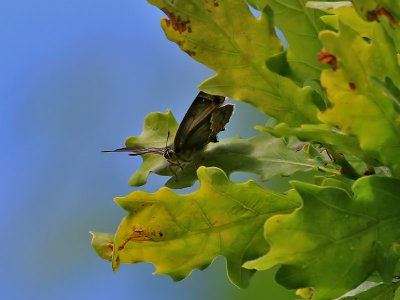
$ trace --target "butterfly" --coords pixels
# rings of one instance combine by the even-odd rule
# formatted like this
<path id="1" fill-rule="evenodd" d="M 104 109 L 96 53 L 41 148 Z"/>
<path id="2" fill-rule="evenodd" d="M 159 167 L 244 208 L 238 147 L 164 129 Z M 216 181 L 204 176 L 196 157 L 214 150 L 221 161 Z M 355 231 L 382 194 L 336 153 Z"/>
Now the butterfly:
<path id="1" fill-rule="evenodd" d="M 102 152 L 134 152 L 129 155 L 140 155 L 148 153 L 153 153 L 162 155 L 172 164 L 180 165 L 180 162 L 190 162 L 195 154 L 203 151 L 207 144 L 211 142 L 218 142 L 217 135 L 220 131 L 225 130 L 225 126 L 229 121 L 234 109 L 234 105 L 230 104 L 222 105 L 227 97 L 210 94 L 200 91 L 189 108 L 178 128 L 173 143 L 162 148 L 154 147 L 155 148 L 148 147 L 136 146 L 121 148 L 109 151 Z"/>

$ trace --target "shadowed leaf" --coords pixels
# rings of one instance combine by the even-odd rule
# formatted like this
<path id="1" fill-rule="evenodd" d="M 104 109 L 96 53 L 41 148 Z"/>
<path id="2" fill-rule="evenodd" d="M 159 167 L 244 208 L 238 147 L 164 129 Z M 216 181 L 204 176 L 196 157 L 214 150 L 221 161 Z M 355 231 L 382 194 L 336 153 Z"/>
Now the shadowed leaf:
<path id="1" fill-rule="evenodd" d="M 400 225 L 400 208 L 399 204 L 400 180 L 376 176 L 362 177 L 354 183 L 351 194 L 341 188 L 325 186 L 321 187 L 301 182 L 292 182 L 303 201 L 303 206 L 290 215 L 275 216 L 269 219 L 265 226 L 265 236 L 271 248 L 268 254 L 256 260 L 246 263 L 244 267 L 259 269 L 267 269 L 279 264 L 283 265 L 277 273 L 277 281 L 288 288 L 297 288 L 312 287 L 316 289 L 313 299 L 333 299 L 356 287 L 376 271 L 386 281 L 390 281 L 393 277 L 396 264 L 400 256 L 400 234 L 397 229 Z"/>
<path id="2" fill-rule="evenodd" d="M 362 285 L 354 290 L 347 293 L 342 297 L 337 300 L 397 300 L 396 293 L 400 286 L 400 282 L 396 281 L 398 282 L 386 283 L 366 282 Z"/>
<path id="3" fill-rule="evenodd" d="M 242 139 L 238 137 L 229 138 L 215 143 L 211 143 L 202 151 L 193 156 L 191 162 L 179 165 L 171 165 L 162 155 L 155 153 L 150 153 L 142 155 L 143 162 L 130 179 L 129 184 L 133 186 L 139 186 L 145 184 L 150 173 L 154 173 L 164 176 L 172 176 L 165 185 L 171 188 L 184 188 L 193 185 L 197 179 L 196 171 L 199 166 L 216 167 L 223 169 L 225 173 L 229 175 L 235 172 L 245 172 L 257 174 L 261 180 L 265 181 L 277 175 L 288 176 L 298 171 L 323 170 L 335 173 L 335 170 L 325 169 L 325 162 L 311 156 L 302 149 L 302 144 L 298 142 L 290 145 L 284 138 L 276 138 L 266 133 L 262 133 L 248 139 Z M 152 147 L 165 147 L 166 139 L 169 130 L 172 138 L 175 136 L 177 124 L 171 113 L 150 113 L 146 118 L 142 133 L 137 137 L 129 137 L 126 142 L 127 147 L 139 146 Z M 131 159 L 139 159 L 135 157 Z"/>

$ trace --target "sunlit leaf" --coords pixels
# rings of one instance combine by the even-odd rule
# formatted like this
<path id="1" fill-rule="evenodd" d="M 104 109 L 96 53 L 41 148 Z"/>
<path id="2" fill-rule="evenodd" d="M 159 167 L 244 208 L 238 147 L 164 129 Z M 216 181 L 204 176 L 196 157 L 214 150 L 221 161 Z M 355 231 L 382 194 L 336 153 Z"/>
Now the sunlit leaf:
<path id="1" fill-rule="evenodd" d="M 265 253 L 268 248 L 263 236 L 263 227 L 265 220 L 278 213 L 286 213 L 290 212 L 299 205 L 296 195 L 285 195 L 271 192 L 260 187 L 251 181 L 245 183 L 237 184 L 231 183 L 222 171 L 216 168 L 201 168 L 197 171 L 201 186 L 196 192 L 185 195 L 179 195 L 167 188 L 161 188 L 157 193 L 148 193 L 140 191 L 136 191 L 124 197 L 116 198 L 116 202 L 130 213 L 123 220 L 119 227 L 114 241 L 113 265 L 115 270 L 120 263 L 152 262 L 156 268 L 156 274 L 167 274 L 175 280 L 181 280 L 190 274 L 193 269 L 205 269 L 217 256 L 222 255 L 226 257 L 229 276 L 233 283 L 239 286 L 246 286 L 253 270 L 242 269 L 241 265 L 247 260 L 256 258 Z"/>
<path id="2" fill-rule="evenodd" d="M 367 155 L 388 166 L 396 176 L 400 176 L 400 117 L 396 103 L 390 93 L 375 82 L 379 81 L 384 82 L 388 77 L 395 87 L 400 87 L 400 70 L 397 60 L 397 51 L 392 41 L 386 34 L 380 23 L 373 23 L 372 34 L 370 38 L 366 39 L 358 32 L 344 23 L 339 19 L 339 33 L 328 31 L 321 31 L 320 38 L 326 51 L 332 54 L 337 62 L 337 68 L 322 71 L 321 81 L 333 106 L 325 111 L 320 113 L 319 118 L 324 122 L 338 128 L 345 134 L 357 137 L 361 148 Z"/>
<path id="3" fill-rule="evenodd" d="M 92 246 L 98 255 L 103 259 L 111 261 L 112 259 L 114 235 L 109 233 L 93 232 L 89 232 L 92 236 L 92 243 L 91 241 Z"/>
<path id="4" fill-rule="evenodd" d="M 315 92 L 309 87 L 299 87 L 290 79 L 279 75 L 268 69 L 266 65 L 267 59 L 283 51 L 282 44 L 276 35 L 272 21 L 272 13 L 269 9 L 263 11 L 261 18 L 257 18 L 251 13 L 247 4 L 244 0 L 223 1 L 219 0 L 208 1 L 188 0 L 149 0 L 150 3 L 158 7 L 166 13 L 168 19 L 162 19 L 161 24 L 168 38 L 178 44 L 182 50 L 201 63 L 216 71 L 216 75 L 204 82 L 199 88 L 209 93 L 228 96 L 235 99 L 247 102 L 280 121 L 295 125 L 303 123 L 318 123 L 316 116 L 318 110 L 314 103 Z"/>
<path id="5" fill-rule="evenodd" d="M 165 186 L 154 193 L 136 191 L 115 201 L 128 212 L 115 234 L 93 232 L 92 246 L 100 257 L 112 262 L 114 270 L 121 264 L 148 262 L 154 264 L 157 274 L 167 274 L 174 280 L 184 279 L 195 269 L 204 269 L 218 256 L 225 256 L 230 280 L 239 287 L 247 286 L 254 271 L 280 266 L 275 280 L 289 289 L 298 289 L 297 295 L 315 300 L 349 299 L 400 300 L 398 277 L 400 268 L 400 123 L 400 3 L 392 0 L 314 1 L 266 0 L 148 0 L 168 16 L 160 22 L 167 37 L 194 59 L 216 72 L 199 87 L 208 93 L 228 96 L 249 103 L 278 121 L 271 127 L 257 127 L 263 132 L 247 139 L 231 137 L 209 145 L 186 160 L 175 163 L 162 155 L 166 146 L 173 143 L 178 124 L 170 112 L 148 114 L 142 134 L 127 139 L 126 147 L 157 147 L 156 152 L 142 155 L 143 163 L 128 182 L 135 186 L 144 185 L 150 173 L 170 177 Z M 229 176 L 235 172 L 250 172 L 263 181 L 276 176 L 290 176 L 300 170 L 315 176 L 307 182 L 292 181 L 294 189 L 282 194 L 263 189 L 252 181 L 238 184 L 230 181 Z M 168 188 L 190 187 L 198 178 L 201 187 L 191 194 L 179 195 Z M 279 28 L 288 43 L 286 50 L 274 31 Z M 223 128 L 217 121 L 212 127 L 216 132 Z M 257 18 L 249 6 L 261 12 Z"/>
<path id="6" fill-rule="evenodd" d="M 178 124 L 170 111 L 165 112 L 167 113 L 151 113 L 146 116 L 143 129 L 140 135 L 136 137 L 132 136 L 128 138 L 125 143 L 126 147 L 138 146 L 149 147 L 159 147 L 161 148 L 166 146 L 168 137 L 170 142 L 173 141 L 176 132 L 178 128 Z M 162 175 L 172 175 L 168 167 L 168 162 L 161 154 L 142 154 L 143 164 L 140 166 L 129 180 L 129 184 L 133 186 L 140 186 L 146 183 L 149 174 L 153 172 Z"/>

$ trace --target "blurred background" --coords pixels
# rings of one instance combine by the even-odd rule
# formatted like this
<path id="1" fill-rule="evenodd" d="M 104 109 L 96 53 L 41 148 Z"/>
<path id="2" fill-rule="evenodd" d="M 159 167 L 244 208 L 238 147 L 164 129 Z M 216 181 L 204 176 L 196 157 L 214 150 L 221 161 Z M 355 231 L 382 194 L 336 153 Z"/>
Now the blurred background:
<path id="1" fill-rule="evenodd" d="M 197 85 L 214 73 L 193 60 L 165 38 L 159 24 L 162 13 L 145 1 L 123 0 L 116 1 L 100 0 L 2 0 L 0 11 L 0 141 L 0 183 L 1 187 L 0 234 L 3 245 L 0 249 L 0 291 L 2 299 L 265 299 L 294 299 L 294 294 L 272 283 L 273 271 L 256 275 L 249 289 L 240 290 L 230 284 L 226 276 L 224 259 L 219 257 L 207 271 L 194 271 L 190 277 L 176 284 L 166 276 L 153 276 L 154 267 L 149 264 L 124 265 L 114 274 L 109 263 L 100 259 L 91 248 L 89 230 L 114 232 L 125 213 L 113 201 L 114 197 L 124 195 L 134 190 L 126 182 L 142 160 L 124 155 L 100 153 L 104 149 L 111 149 L 122 146 L 126 137 L 140 133 L 145 115 L 152 111 L 164 111 L 170 107 L 179 123 L 197 92 Z M 254 135 L 253 125 L 265 123 L 265 117 L 246 104 L 237 103 L 236 111 L 223 137 L 238 135 L 245 137 Z M 153 175 L 143 190 L 155 192 L 167 179 Z"/>

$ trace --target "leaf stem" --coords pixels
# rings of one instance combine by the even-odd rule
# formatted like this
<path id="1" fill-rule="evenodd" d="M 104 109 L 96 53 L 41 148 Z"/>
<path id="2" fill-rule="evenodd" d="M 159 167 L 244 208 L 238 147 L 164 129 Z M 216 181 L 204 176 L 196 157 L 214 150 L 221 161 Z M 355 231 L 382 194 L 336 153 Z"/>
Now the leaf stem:
<path id="1" fill-rule="evenodd" d="M 340 153 L 329 147 L 325 146 L 325 147 L 333 158 L 335 163 L 341 166 L 340 173 L 342 175 L 348 178 L 356 180 L 357 179 L 363 176 L 359 174 L 346 159 L 344 155 Z"/>

